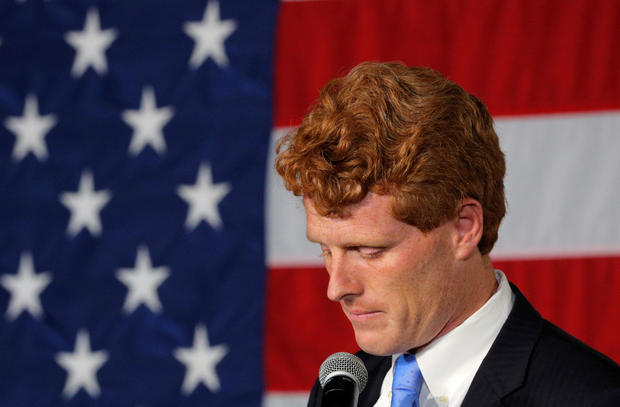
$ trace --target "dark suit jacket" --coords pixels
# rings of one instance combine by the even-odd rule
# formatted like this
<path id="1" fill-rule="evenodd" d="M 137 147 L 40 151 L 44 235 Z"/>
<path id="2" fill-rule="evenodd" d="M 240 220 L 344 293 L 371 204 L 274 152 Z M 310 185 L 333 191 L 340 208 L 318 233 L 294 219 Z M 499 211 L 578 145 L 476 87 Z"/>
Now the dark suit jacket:
<path id="1" fill-rule="evenodd" d="M 516 297 L 513 309 L 476 374 L 461 407 L 511 406 L 518 407 L 538 406 L 585 407 L 620 407 L 620 367 L 613 361 L 579 341 L 542 318 L 513 284 L 512 288 Z M 361 351 L 356 354 L 363 359 L 369 373 L 369 380 L 365 390 L 360 394 L 358 407 L 372 407 L 378 398 L 384 377 L 391 366 L 391 357 L 376 357 Z M 320 406 L 322 393 L 320 384 L 316 381 L 307 406 Z"/>

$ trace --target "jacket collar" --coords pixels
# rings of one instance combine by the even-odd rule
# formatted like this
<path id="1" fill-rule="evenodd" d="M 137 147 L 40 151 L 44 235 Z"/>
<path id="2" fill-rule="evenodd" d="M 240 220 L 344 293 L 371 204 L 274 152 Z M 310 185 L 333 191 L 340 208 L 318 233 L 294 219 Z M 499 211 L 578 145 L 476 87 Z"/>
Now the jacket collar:
<path id="1" fill-rule="evenodd" d="M 517 288 L 511 284 L 515 297 L 514 306 L 507 320 L 476 374 L 461 407 L 477 406 L 501 405 L 500 400 L 523 384 L 531 354 L 541 332 L 543 324 L 542 318 Z"/>
<path id="2" fill-rule="evenodd" d="M 365 390 L 360 393 L 358 404 L 359 407 L 373 407 L 379 397 L 383 380 L 386 374 L 389 370 L 392 364 L 392 360 L 391 356 L 379 357 L 381 356 L 374 356 L 360 350 L 356 355 L 362 359 L 368 371 L 369 379 L 367 384 Z"/>

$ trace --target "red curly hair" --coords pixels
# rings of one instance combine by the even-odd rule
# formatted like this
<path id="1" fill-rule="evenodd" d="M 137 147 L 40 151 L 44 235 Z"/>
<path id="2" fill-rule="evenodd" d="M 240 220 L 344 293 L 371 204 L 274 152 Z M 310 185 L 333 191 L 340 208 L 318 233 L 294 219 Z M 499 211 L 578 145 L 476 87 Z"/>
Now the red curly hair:
<path id="1" fill-rule="evenodd" d="M 398 63 L 362 63 L 351 70 L 345 77 L 333 79 L 324 86 L 317 101 L 298 129 L 281 139 L 277 149 L 276 169 L 283 179 L 286 187 L 296 195 L 305 195 L 312 198 L 315 208 L 324 216 L 342 216 L 346 207 L 364 199 L 368 192 L 394 195 L 392 207 L 395 218 L 428 232 L 456 215 L 459 202 L 466 197 L 476 199 L 483 207 L 483 235 L 478 247 L 482 254 L 489 254 L 497 238 L 499 226 L 505 212 L 504 186 L 505 162 L 493 124 L 492 118 L 483 104 L 456 84 L 430 68 L 408 67 Z"/>

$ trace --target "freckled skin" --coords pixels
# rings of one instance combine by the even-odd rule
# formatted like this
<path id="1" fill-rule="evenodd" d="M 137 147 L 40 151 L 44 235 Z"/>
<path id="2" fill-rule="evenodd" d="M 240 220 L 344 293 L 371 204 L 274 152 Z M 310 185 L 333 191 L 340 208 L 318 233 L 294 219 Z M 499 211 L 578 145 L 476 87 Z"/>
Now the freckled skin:
<path id="1" fill-rule="evenodd" d="M 358 345 L 366 352 L 377 355 L 389 355 L 421 347 L 457 326 L 484 304 L 496 289 L 496 283 L 488 256 L 481 256 L 476 247 L 480 234 L 474 226 L 482 224 L 482 218 L 467 206 L 459 215 L 427 233 L 394 218 L 391 211 L 391 196 L 370 194 L 363 201 L 349 207 L 345 217 L 325 217 L 317 213 L 310 198 L 304 198 L 307 221 L 307 233 L 309 240 L 320 243 L 326 267 L 329 274 L 328 298 L 341 304 L 343 311 L 352 324 Z"/>

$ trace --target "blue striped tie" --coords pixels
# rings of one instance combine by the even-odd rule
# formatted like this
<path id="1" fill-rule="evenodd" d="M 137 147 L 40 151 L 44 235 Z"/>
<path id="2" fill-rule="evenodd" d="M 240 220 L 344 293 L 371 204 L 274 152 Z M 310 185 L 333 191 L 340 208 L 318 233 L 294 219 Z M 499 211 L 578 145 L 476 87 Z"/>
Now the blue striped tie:
<path id="1" fill-rule="evenodd" d="M 422 376 L 414 354 L 403 354 L 396 360 L 393 379 L 392 392 L 391 407 L 419 407 L 419 394 L 422 383 Z"/>

